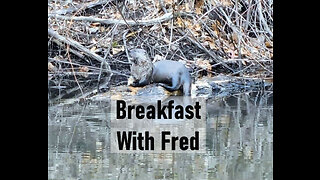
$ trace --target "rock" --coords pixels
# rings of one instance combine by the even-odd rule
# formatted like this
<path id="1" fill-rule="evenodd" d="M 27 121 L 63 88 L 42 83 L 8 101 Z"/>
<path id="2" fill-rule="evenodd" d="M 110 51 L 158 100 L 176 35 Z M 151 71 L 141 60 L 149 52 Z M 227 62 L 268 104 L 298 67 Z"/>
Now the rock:
<path id="1" fill-rule="evenodd" d="M 155 84 L 152 84 L 148 85 L 138 90 L 136 94 L 138 96 L 156 96 L 169 95 L 169 92 L 164 88 L 160 86 L 156 86 Z"/>
<path id="2" fill-rule="evenodd" d="M 247 78 L 238 78 L 230 76 L 218 75 L 219 76 L 211 77 L 204 77 L 196 81 L 192 89 L 192 93 L 194 96 L 207 97 L 224 97 L 241 92 L 256 91 L 267 90 L 272 88 L 272 83 L 266 82 L 265 81 L 261 79 Z"/>

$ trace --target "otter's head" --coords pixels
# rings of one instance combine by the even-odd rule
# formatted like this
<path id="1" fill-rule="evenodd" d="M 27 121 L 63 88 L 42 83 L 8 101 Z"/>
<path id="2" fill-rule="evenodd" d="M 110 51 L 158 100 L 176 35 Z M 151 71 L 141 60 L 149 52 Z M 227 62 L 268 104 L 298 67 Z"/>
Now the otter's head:
<path id="1" fill-rule="evenodd" d="M 149 61 L 150 61 L 150 59 L 147 53 L 144 49 L 133 49 L 129 51 L 129 55 L 132 59 L 131 61 L 135 64 L 139 64 L 140 62 Z"/>
<path id="2" fill-rule="evenodd" d="M 153 69 L 153 65 L 147 53 L 144 49 L 133 49 L 129 51 L 129 55 L 131 58 L 132 65 L 131 68 L 131 76 L 133 77 L 133 81 L 136 82 L 142 82 L 146 80 L 151 80 Z"/>

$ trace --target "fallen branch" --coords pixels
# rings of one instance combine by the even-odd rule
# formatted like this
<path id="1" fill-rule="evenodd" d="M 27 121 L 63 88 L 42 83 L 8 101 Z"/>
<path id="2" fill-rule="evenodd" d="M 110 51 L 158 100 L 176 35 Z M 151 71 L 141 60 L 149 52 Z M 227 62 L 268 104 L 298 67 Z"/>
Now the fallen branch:
<path id="1" fill-rule="evenodd" d="M 125 24 L 131 25 L 135 25 L 150 26 L 159 23 L 167 21 L 173 18 L 173 14 L 171 12 L 165 14 L 160 17 L 148 20 L 135 20 L 137 21 L 131 20 L 126 20 L 106 19 L 92 17 L 80 16 L 66 16 L 55 14 L 48 14 L 48 17 L 52 17 L 54 18 L 66 20 L 81 21 L 98 22 L 102 24 L 108 25 L 112 24 L 127 25 Z"/>
<path id="2" fill-rule="evenodd" d="M 88 62 L 88 60 L 84 58 L 86 57 L 82 54 L 70 48 L 70 50 L 69 48 L 70 52 L 82 59 L 83 59 Z M 63 48 L 65 48 L 65 45 L 64 45 L 59 41 L 55 39 L 53 39 L 53 43 L 54 42 L 58 45 Z"/>
<path id="3" fill-rule="evenodd" d="M 102 63 L 105 63 L 106 67 L 106 69 L 104 69 L 112 74 L 110 66 L 106 61 L 105 59 L 96 54 L 92 52 L 88 49 L 83 46 L 79 43 L 78 42 L 60 35 L 58 33 L 51 29 L 48 29 L 48 34 L 53 37 L 62 42 L 74 47 L 75 48 L 83 52 L 88 56 Z"/>

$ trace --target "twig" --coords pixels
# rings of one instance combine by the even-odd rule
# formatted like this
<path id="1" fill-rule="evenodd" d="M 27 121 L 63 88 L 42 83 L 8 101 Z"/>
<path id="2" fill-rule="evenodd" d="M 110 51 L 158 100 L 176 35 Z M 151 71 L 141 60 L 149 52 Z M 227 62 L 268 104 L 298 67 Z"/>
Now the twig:
<path id="1" fill-rule="evenodd" d="M 132 33 L 133 31 L 131 27 L 127 22 L 124 15 L 123 16 L 123 12 L 122 12 L 126 6 L 125 5 L 125 0 L 123 3 L 120 9 L 118 2 L 120 1 L 116 1 L 116 7 L 125 23 Z M 136 22 L 134 18 L 133 20 Z"/>
<path id="2" fill-rule="evenodd" d="M 249 59 L 229 59 L 224 61 L 226 63 L 234 63 L 239 61 L 252 62 L 250 63 L 257 62 L 271 62 L 272 64 L 273 60 L 264 59 L 258 60 L 251 59 L 253 60 Z M 216 63 L 218 64 L 214 64 L 213 67 L 222 64 L 220 63 Z"/>
<path id="3" fill-rule="evenodd" d="M 99 75 L 99 73 L 97 72 L 73 72 L 75 73 L 71 72 L 61 72 L 60 75 L 72 76 L 74 74 L 79 76 L 92 75 Z M 113 74 L 121 75 L 122 76 L 129 77 L 128 75 L 121 73 L 117 71 L 112 71 Z M 53 73 L 48 73 L 51 74 L 55 74 Z"/>
<path id="4" fill-rule="evenodd" d="M 163 0 L 159 0 L 159 4 L 161 8 L 164 13 L 167 13 L 167 11 L 164 4 Z"/>
<path id="5" fill-rule="evenodd" d="M 124 32 L 122 37 L 125 50 L 126 54 L 130 64 L 131 64 L 130 61 L 130 57 L 128 51 L 128 49 L 126 43 L 126 34 L 127 34 L 129 30 L 125 30 L 125 32 Z"/>
<path id="6" fill-rule="evenodd" d="M 173 18 L 171 21 L 170 31 L 170 35 L 168 49 L 166 54 L 164 58 L 166 58 L 169 52 L 170 51 L 171 51 L 172 38 L 173 32 Z"/>
<path id="7" fill-rule="evenodd" d="M 265 30 L 269 33 L 272 38 L 273 36 L 273 34 L 270 29 L 267 23 L 264 18 L 263 13 L 262 15 L 262 10 L 261 3 L 263 2 L 259 1 L 261 2 L 258 2 L 257 6 L 259 15 L 259 18 L 263 25 Z"/>
<path id="8" fill-rule="evenodd" d="M 250 64 L 250 65 L 244 68 L 240 67 L 240 70 L 231 74 L 233 76 L 237 74 L 240 74 L 241 76 L 242 72 L 243 72 L 247 69 L 251 67 L 253 64 Z M 240 65 L 242 64 L 240 63 L 239 63 Z"/>
<path id="9" fill-rule="evenodd" d="M 102 72 L 106 69 L 108 68 L 106 67 L 107 65 L 105 60 L 103 63 L 101 63 L 99 74 L 98 78 L 97 91 L 100 92 L 100 84 Z M 112 44 L 115 32 L 118 26 L 118 24 L 116 24 L 112 31 L 111 39 L 110 42 L 112 43 L 110 43 L 105 55 L 104 59 L 106 58 L 110 51 Z M 109 81 L 110 80 L 104 82 L 106 83 L 102 85 L 106 87 Z"/>
<path id="10" fill-rule="evenodd" d="M 190 41 L 197 46 L 197 47 L 205 52 L 213 58 L 213 60 L 217 62 L 218 63 L 220 63 L 225 67 L 233 72 L 235 71 L 227 65 L 227 64 L 223 62 L 223 59 L 218 56 L 212 52 L 212 53 L 209 51 L 204 47 L 196 40 L 195 40 L 189 36 L 187 36 L 188 40 Z M 180 34 L 184 35 L 185 33 L 179 29 L 176 30 L 178 30 Z M 189 30 L 190 34 L 193 34 L 190 32 Z"/>
<path id="11" fill-rule="evenodd" d="M 79 5 L 75 7 L 73 7 L 61 9 L 51 12 L 53 14 L 61 14 L 59 15 L 65 14 L 72 13 L 80 9 L 84 10 L 90 8 L 92 8 L 99 5 L 106 4 L 110 3 L 112 0 L 99 0 L 91 2 L 90 2 L 83 5 L 84 4 Z"/>

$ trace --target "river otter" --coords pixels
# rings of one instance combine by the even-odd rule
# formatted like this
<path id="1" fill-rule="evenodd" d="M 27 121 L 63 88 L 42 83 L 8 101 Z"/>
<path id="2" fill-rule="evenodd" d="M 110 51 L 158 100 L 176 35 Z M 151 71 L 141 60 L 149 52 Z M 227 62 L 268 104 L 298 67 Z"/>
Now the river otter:
<path id="1" fill-rule="evenodd" d="M 190 74 L 187 68 L 180 62 L 168 60 L 162 60 L 157 62 L 153 64 L 152 63 L 146 51 L 142 49 L 134 49 L 129 51 L 129 55 L 132 59 L 131 74 L 133 78 L 133 82 L 130 85 L 134 87 L 139 87 L 147 85 L 153 83 L 155 83 L 165 88 L 170 91 L 182 90 L 183 94 L 189 96 L 191 93 L 191 79 Z"/>

